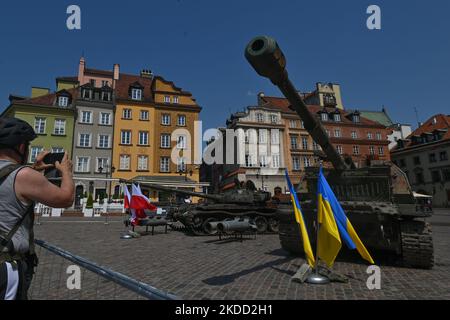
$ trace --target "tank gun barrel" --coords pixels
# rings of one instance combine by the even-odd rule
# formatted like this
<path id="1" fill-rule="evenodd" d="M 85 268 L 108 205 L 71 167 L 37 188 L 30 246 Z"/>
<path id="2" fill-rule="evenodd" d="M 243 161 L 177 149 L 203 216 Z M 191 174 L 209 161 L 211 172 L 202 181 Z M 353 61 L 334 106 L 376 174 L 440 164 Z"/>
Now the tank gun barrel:
<path id="1" fill-rule="evenodd" d="M 285 97 L 289 100 L 291 107 L 300 117 L 303 120 L 305 129 L 307 130 L 317 144 L 319 144 L 336 170 L 341 171 L 348 169 L 349 167 L 341 156 L 330 142 L 327 134 L 322 125 L 309 110 L 290 80 L 286 68 L 286 60 L 283 53 L 274 39 L 266 36 L 261 36 L 253 39 L 247 46 L 245 52 L 245 57 L 259 75 L 270 79 L 272 83 L 278 87 Z"/>
<path id="2" fill-rule="evenodd" d="M 176 189 L 176 188 L 165 187 L 157 184 L 139 181 L 131 180 L 120 179 L 120 183 L 130 184 L 134 183 L 138 183 L 152 189 L 165 192 L 185 195 L 204 198 L 216 201 L 216 202 L 220 202 L 221 198 L 220 196 L 207 194 L 203 193 L 185 190 Z"/>

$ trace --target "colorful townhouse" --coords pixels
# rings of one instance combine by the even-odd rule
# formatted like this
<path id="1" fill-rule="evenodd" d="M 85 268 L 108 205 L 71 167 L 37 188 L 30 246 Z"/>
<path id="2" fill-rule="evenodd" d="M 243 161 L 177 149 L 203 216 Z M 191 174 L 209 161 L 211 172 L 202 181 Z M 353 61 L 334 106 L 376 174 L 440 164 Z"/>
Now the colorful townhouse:
<path id="1" fill-rule="evenodd" d="M 28 162 L 33 163 L 37 155 L 44 150 L 49 150 L 53 152 L 65 152 L 72 153 L 75 109 L 74 105 L 77 97 L 77 89 L 63 89 L 55 93 L 50 93 L 50 89 L 40 88 L 32 88 L 31 98 L 22 97 L 10 95 L 10 104 L 2 114 L 1 116 L 16 117 L 28 122 L 34 129 L 38 137 L 31 143 Z"/>

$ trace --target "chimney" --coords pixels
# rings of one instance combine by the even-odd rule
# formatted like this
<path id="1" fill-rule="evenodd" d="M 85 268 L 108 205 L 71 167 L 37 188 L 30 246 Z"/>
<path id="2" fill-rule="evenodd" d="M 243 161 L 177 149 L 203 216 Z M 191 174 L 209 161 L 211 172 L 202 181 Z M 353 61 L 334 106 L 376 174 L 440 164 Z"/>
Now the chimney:
<path id="1" fill-rule="evenodd" d="M 152 70 L 144 69 L 140 72 L 140 76 L 143 78 L 152 78 L 153 74 L 151 71 Z"/>
<path id="2" fill-rule="evenodd" d="M 84 84 L 83 81 L 84 77 L 85 65 L 85 61 L 84 57 L 81 57 L 79 62 L 78 77 L 78 81 L 80 84 L 80 85 Z"/>
<path id="3" fill-rule="evenodd" d="M 50 89 L 46 88 L 36 87 L 32 87 L 31 92 L 31 98 L 34 98 L 46 95 L 50 93 Z"/>
<path id="4" fill-rule="evenodd" d="M 120 74 L 120 65 L 118 64 L 114 64 L 113 71 L 113 80 L 119 80 Z"/>

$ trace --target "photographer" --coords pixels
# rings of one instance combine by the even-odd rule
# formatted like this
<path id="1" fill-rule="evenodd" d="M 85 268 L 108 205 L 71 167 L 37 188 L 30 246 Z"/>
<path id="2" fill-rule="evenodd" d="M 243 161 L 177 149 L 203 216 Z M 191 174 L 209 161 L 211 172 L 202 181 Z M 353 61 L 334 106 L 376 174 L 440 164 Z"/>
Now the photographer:
<path id="1" fill-rule="evenodd" d="M 34 130 L 28 123 L 16 118 L 0 118 L 0 300 L 18 300 L 27 299 L 27 293 L 35 267 L 37 263 L 37 258 L 34 252 L 34 241 L 33 230 L 35 201 L 51 207 L 64 208 L 72 205 L 74 198 L 74 184 L 72 178 L 72 164 L 66 153 L 62 161 L 54 164 L 46 164 L 42 162 L 47 152 L 41 153 L 33 166 L 26 166 L 30 142 L 36 138 Z M 62 178 L 61 188 L 49 182 L 42 173 L 42 171 L 53 166 L 60 172 Z"/>

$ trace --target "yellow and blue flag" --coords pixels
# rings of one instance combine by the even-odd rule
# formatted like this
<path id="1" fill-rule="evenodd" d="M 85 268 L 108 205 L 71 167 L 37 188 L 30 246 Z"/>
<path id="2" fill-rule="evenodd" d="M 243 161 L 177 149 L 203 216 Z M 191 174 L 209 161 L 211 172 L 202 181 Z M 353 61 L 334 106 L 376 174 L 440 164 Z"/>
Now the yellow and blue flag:
<path id="1" fill-rule="evenodd" d="M 301 234 L 303 242 L 303 246 L 307 261 L 310 266 L 313 267 L 315 262 L 314 256 L 310 242 L 303 215 L 299 201 L 297 195 L 289 177 L 287 169 L 285 170 L 285 174 L 291 197 L 292 202 L 294 207 L 295 218 L 300 227 Z"/>
<path id="2" fill-rule="evenodd" d="M 343 209 L 325 178 L 321 167 L 320 169 L 318 184 L 318 214 L 321 225 L 319 232 L 318 256 L 330 266 L 332 265 L 341 247 L 341 238 L 349 249 L 356 249 L 364 259 L 374 265 L 374 261 L 358 236 L 350 221 L 346 216 Z"/>

